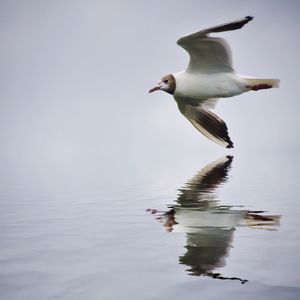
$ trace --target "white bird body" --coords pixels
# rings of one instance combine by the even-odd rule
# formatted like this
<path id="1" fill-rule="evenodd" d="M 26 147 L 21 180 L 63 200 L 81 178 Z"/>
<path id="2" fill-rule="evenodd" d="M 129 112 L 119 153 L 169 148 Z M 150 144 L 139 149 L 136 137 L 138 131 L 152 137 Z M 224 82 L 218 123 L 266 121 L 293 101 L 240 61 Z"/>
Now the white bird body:
<path id="1" fill-rule="evenodd" d="M 226 98 L 238 95 L 246 92 L 279 87 L 279 79 L 262 79 L 238 75 L 235 71 L 232 65 L 231 52 L 230 47 L 224 39 L 217 37 L 211 37 L 209 34 L 240 29 L 246 24 L 254 18 L 248 16 L 239 20 L 205 29 L 180 38 L 176 43 L 188 52 L 190 59 L 187 70 L 164 76 L 157 85 L 148 92 L 161 90 L 173 95 L 180 111 L 192 124 L 195 128 L 208 138 L 226 148 L 232 148 L 233 144 L 228 134 L 227 126 L 223 120 L 210 111 L 215 105 L 219 98 Z"/>
<path id="2" fill-rule="evenodd" d="M 187 71 L 184 71 L 173 74 L 176 81 L 176 88 L 174 93 L 174 97 L 185 97 L 190 98 L 197 99 L 201 101 L 206 100 L 210 98 L 225 98 L 234 96 L 238 95 L 247 91 L 247 82 L 245 78 L 234 73 L 214 73 L 210 74 L 198 73 L 192 73 Z"/>

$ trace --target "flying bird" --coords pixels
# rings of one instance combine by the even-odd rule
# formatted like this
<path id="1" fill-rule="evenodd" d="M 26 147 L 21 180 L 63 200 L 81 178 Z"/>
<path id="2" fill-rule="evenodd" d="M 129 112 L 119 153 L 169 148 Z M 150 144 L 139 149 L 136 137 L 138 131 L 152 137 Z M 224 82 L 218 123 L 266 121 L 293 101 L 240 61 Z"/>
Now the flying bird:
<path id="1" fill-rule="evenodd" d="M 237 74 L 232 65 L 231 51 L 229 46 L 223 38 L 209 36 L 213 33 L 236 30 L 241 28 L 253 19 L 250 15 L 238 20 L 199 31 L 183 37 L 178 40 L 177 44 L 186 50 L 190 56 L 190 60 L 187 69 L 183 71 L 163 76 L 156 86 L 149 91 L 149 93 L 159 90 L 166 92 L 172 95 L 177 103 L 180 111 L 192 124 L 198 131 L 211 140 L 226 148 L 233 148 L 233 144 L 228 134 L 226 123 L 211 111 L 215 106 L 219 98 L 226 98 L 234 96 L 250 91 L 279 87 L 279 79 L 261 79 Z"/>

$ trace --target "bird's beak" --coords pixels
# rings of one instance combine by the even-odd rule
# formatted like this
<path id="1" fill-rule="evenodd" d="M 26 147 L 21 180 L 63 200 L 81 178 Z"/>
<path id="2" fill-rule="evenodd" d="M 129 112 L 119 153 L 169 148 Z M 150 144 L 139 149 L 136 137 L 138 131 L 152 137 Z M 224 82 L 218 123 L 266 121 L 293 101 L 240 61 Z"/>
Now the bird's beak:
<path id="1" fill-rule="evenodd" d="M 155 91 L 160 90 L 160 86 L 156 86 L 148 91 L 150 92 L 148 93 L 151 93 Z"/>

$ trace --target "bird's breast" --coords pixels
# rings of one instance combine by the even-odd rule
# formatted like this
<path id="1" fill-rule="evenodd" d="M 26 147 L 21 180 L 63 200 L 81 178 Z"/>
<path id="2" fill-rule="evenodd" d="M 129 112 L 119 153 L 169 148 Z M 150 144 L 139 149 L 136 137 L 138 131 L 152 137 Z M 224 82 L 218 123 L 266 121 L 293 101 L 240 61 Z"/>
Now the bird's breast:
<path id="1" fill-rule="evenodd" d="M 235 74 L 231 73 L 227 73 L 207 74 L 195 73 L 181 72 L 173 74 L 176 81 L 176 87 L 175 91 L 174 96 L 192 98 L 201 100 L 202 99 L 214 98 L 219 97 L 229 97 L 237 95 L 243 92 L 237 79 Z"/>

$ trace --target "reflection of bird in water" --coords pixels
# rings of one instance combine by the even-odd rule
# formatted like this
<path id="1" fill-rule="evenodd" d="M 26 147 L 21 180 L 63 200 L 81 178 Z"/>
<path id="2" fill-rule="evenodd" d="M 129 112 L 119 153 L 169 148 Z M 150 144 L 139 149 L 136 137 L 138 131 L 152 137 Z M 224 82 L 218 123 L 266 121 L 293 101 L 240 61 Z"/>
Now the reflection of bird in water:
<path id="1" fill-rule="evenodd" d="M 224 279 L 238 280 L 242 283 L 248 282 L 247 280 L 235 277 L 223 277 L 221 274 L 213 272 L 216 269 L 225 266 L 225 259 L 228 255 L 233 241 L 233 234 L 235 227 L 242 226 L 248 226 L 256 228 L 270 229 L 279 223 L 280 216 L 262 215 L 263 211 L 257 211 L 239 210 L 229 206 L 221 206 L 217 197 L 215 190 L 221 185 L 226 183 L 233 158 L 232 156 L 227 156 L 205 167 L 196 175 L 190 180 L 186 184 L 183 188 L 179 189 L 179 195 L 176 201 L 177 204 L 170 206 L 170 210 L 163 212 L 155 210 L 148 210 L 156 216 L 169 232 L 178 231 L 186 233 L 186 253 L 179 258 L 180 263 L 186 265 L 190 268 L 187 270 L 190 275 L 203 276 L 209 276 L 213 278 Z"/>

